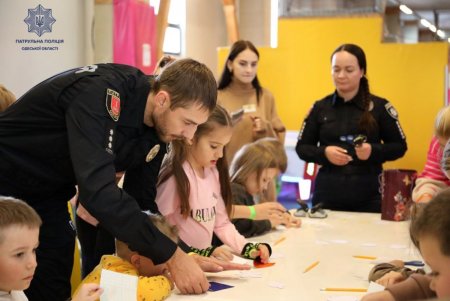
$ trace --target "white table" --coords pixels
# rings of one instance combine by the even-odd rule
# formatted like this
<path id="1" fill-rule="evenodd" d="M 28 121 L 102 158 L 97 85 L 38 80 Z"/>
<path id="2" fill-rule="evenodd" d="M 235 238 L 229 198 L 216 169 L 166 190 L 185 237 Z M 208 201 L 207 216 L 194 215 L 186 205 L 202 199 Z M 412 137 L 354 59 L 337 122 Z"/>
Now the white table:
<path id="1" fill-rule="evenodd" d="M 367 276 L 373 265 L 372 260 L 354 258 L 353 255 L 373 256 L 385 261 L 393 259 L 416 260 L 421 258 L 410 241 L 408 232 L 409 222 L 396 222 L 384 221 L 380 219 L 380 214 L 362 213 L 336 212 L 328 212 L 328 218 L 322 219 L 302 218 L 302 227 L 297 229 L 275 230 L 265 235 L 250 239 L 259 242 L 269 242 L 272 246 L 275 265 L 271 267 L 251 270 L 261 274 L 262 278 L 236 278 L 239 272 L 233 271 L 220 272 L 216 275 L 222 278 L 207 277 L 211 281 L 215 281 L 235 286 L 232 288 L 200 295 L 181 295 L 174 290 L 168 300 L 255 300 L 259 301 L 294 300 L 316 301 L 325 300 L 332 296 L 361 296 L 365 293 L 343 292 L 324 292 L 319 289 L 327 287 L 354 288 L 368 288 Z M 302 272 L 315 261 L 321 261 L 316 267 L 305 273 Z M 275 246 L 272 245 L 281 237 L 287 238 Z M 270 285 L 282 284 L 285 288 L 275 288 Z"/>

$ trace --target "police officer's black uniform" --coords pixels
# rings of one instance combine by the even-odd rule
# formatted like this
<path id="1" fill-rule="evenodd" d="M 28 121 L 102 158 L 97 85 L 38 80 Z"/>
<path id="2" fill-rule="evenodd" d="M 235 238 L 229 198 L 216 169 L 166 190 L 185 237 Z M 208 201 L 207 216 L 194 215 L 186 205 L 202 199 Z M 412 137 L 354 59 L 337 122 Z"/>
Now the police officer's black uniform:
<path id="1" fill-rule="evenodd" d="M 315 189 L 312 200 L 313 204 L 323 203 L 325 208 L 337 210 L 379 212 L 380 208 L 379 176 L 382 170 L 382 163 L 389 160 L 394 160 L 403 156 L 407 149 L 405 137 L 398 120 L 398 115 L 394 108 L 387 100 L 371 95 L 371 107 L 370 112 L 376 121 L 378 128 L 370 133 L 359 129 L 358 124 L 364 109 L 362 97 L 359 92 L 354 98 L 346 102 L 335 92 L 321 100 L 317 101 L 309 114 L 305 119 L 299 134 L 296 151 L 300 158 L 307 162 L 313 162 L 322 166 L 319 171 L 315 181 Z M 328 161 L 325 155 L 325 148 L 330 145 L 345 148 L 354 159 L 344 166 L 337 166 Z M 355 153 L 353 141 L 360 134 L 367 135 L 367 143 L 371 144 L 372 150 L 369 159 L 363 161 L 358 159 Z"/>
<path id="2" fill-rule="evenodd" d="M 144 111 L 150 90 L 150 78 L 133 67 L 111 64 L 100 64 L 68 71 L 55 76 L 34 87 L 9 108 L 0 115 L 0 195 L 8 195 L 24 200 L 36 210 L 43 220 L 40 237 L 40 244 L 37 254 L 38 268 L 27 294 L 30 300 L 66 300 L 70 295 L 70 277 L 73 263 L 74 231 L 69 222 L 67 203 L 75 194 L 75 184 L 79 186 L 79 199 L 86 209 L 114 236 L 128 243 L 130 248 L 151 259 L 157 264 L 167 261 L 175 253 L 176 246 L 171 240 L 158 231 L 141 209 L 155 209 L 156 180 L 163 157 L 166 152 L 166 145 L 160 141 L 154 128 L 150 128 L 143 124 Z M 123 191 L 115 184 L 115 172 L 127 170 Z"/>

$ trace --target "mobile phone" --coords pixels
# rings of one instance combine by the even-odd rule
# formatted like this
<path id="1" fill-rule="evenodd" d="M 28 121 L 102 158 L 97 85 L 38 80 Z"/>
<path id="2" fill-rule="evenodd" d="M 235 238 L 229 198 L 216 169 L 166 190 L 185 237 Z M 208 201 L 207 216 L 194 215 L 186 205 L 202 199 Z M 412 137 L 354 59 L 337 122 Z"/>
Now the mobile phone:
<path id="1" fill-rule="evenodd" d="M 359 135 L 353 139 L 353 143 L 355 147 L 359 147 L 364 143 L 367 141 L 367 137 L 364 135 Z"/>

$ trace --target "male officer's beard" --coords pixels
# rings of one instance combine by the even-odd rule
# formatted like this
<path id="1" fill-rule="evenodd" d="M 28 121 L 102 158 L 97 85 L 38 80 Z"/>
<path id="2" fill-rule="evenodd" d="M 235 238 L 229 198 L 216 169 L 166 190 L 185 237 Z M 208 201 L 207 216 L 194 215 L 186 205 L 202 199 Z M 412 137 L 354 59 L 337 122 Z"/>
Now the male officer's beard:
<path id="1" fill-rule="evenodd" d="M 159 115 L 154 114 L 150 115 L 152 116 L 152 122 L 159 138 L 161 140 L 166 143 L 168 143 L 172 141 L 173 140 L 184 139 L 184 137 L 170 134 L 168 128 L 167 124 L 167 120 L 168 110 L 166 110 L 166 111 Z"/>

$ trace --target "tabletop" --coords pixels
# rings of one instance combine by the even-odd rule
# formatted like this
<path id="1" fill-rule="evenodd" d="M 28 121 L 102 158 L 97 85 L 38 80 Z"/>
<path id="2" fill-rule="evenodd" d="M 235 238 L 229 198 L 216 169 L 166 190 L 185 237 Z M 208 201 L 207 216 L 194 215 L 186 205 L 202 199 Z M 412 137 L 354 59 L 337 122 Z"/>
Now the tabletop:
<path id="1" fill-rule="evenodd" d="M 328 211 L 328 217 L 323 219 L 303 218 L 301 228 L 278 229 L 262 236 L 254 237 L 248 240 L 256 242 L 267 242 L 271 244 L 273 253 L 270 261 L 276 263 L 272 266 L 263 268 L 253 268 L 249 271 L 242 272 L 236 271 L 228 271 L 217 273 L 208 273 L 208 280 L 234 286 L 227 289 L 207 293 L 200 295 L 180 295 L 175 289 L 168 300 L 210 300 L 214 301 L 233 300 L 256 300 L 260 301 L 269 300 L 273 301 L 282 300 L 335 300 L 358 300 L 365 293 L 357 292 L 338 292 L 322 291 L 323 288 L 367 288 L 369 284 L 367 278 L 370 269 L 379 261 L 383 262 L 395 259 L 406 260 L 421 260 L 420 255 L 411 242 L 409 236 L 409 221 L 398 222 L 381 220 L 380 214 L 370 213 L 357 213 Z M 316 263 L 307 273 L 303 271 Z"/>

